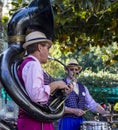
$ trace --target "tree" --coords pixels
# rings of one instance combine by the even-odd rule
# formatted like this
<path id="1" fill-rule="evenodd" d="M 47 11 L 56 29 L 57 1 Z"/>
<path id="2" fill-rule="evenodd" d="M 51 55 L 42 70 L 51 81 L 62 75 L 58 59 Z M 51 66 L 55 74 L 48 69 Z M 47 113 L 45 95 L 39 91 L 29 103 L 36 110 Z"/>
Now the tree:
<path id="1" fill-rule="evenodd" d="M 118 40 L 118 1 L 116 0 L 99 0 L 101 1 L 93 0 L 82 0 L 84 1 L 76 0 L 52 0 L 52 6 L 54 11 L 55 31 L 54 42 L 59 44 L 62 54 L 68 55 L 68 53 L 72 52 L 74 56 L 78 55 L 79 50 L 83 54 L 84 54 L 90 51 L 91 47 L 98 46 L 102 49 L 104 46 L 107 47 L 110 45 L 117 44 L 116 48 L 112 49 L 110 53 L 110 55 L 105 53 L 107 57 L 107 62 L 105 59 L 105 63 L 108 65 L 112 64 L 118 61 L 118 44 L 117 46 Z M 18 0 L 16 1 L 12 1 L 11 3 L 13 7 L 9 12 L 10 16 L 11 15 L 17 10 L 22 7 L 26 6 L 29 2 L 24 2 L 24 0 Z"/>
<path id="2" fill-rule="evenodd" d="M 62 0 L 58 1 L 54 1 L 54 5 L 55 27 L 55 37 L 61 45 L 60 50 L 61 48 L 62 53 L 67 53 L 70 51 L 76 54 L 76 52 L 80 51 L 84 53 L 85 53 L 89 51 L 91 46 L 98 46 L 102 48 L 102 47 L 111 45 L 114 43 L 118 43 L 118 1 L 113 0 L 115 1 L 107 0 L 108 1 L 103 0 L 99 1 L 87 0 L 82 1 L 76 0 Z M 105 62 L 110 64 L 113 60 L 118 62 L 118 47 L 114 49 L 114 53 L 110 53 L 114 55 L 111 60 L 111 57 Z"/>

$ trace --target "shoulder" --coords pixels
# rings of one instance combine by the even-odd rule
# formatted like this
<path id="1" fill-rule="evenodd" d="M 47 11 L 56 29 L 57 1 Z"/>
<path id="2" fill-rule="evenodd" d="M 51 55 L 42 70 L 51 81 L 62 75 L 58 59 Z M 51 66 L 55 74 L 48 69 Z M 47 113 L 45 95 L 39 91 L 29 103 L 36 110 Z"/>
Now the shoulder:
<path id="1" fill-rule="evenodd" d="M 76 83 L 81 87 L 86 88 L 86 86 L 79 82 Z"/>
<path id="2" fill-rule="evenodd" d="M 23 69 L 26 70 L 37 70 L 41 68 L 41 66 L 40 62 L 39 62 L 35 60 L 30 60 L 27 62 L 26 63 Z M 27 60 L 27 59 L 26 58 L 26 60 Z M 24 61 L 25 63 L 25 60 Z"/>

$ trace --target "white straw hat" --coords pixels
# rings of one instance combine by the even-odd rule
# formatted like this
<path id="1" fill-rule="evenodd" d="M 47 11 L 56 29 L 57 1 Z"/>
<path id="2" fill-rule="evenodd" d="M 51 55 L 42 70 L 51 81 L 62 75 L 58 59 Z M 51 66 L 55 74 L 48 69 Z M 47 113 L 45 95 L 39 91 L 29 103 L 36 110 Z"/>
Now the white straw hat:
<path id="1" fill-rule="evenodd" d="M 70 59 L 67 65 L 65 66 L 69 67 L 73 66 L 77 66 L 80 71 L 82 69 L 82 66 L 79 65 L 76 59 Z"/>
<path id="2" fill-rule="evenodd" d="M 52 42 L 52 41 L 48 39 L 47 38 L 45 34 L 39 31 L 35 31 L 30 33 L 26 36 L 25 41 L 24 45 L 23 43 L 23 48 L 26 49 L 26 47 L 32 44 L 40 42 L 48 42 L 51 46 Z"/>

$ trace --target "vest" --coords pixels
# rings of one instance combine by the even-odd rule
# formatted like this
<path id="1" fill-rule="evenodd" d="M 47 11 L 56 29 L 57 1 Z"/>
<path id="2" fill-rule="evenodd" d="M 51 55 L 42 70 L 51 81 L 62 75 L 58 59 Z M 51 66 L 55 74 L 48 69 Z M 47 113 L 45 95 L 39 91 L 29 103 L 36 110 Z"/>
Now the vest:
<path id="1" fill-rule="evenodd" d="M 19 79 L 23 87 L 25 87 L 24 84 L 24 82 L 22 78 L 22 72 L 23 68 L 26 64 L 27 63 L 31 61 L 35 61 L 33 58 L 29 57 L 27 58 L 23 61 L 18 69 L 18 73 L 17 71 Z M 47 85 L 51 83 L 51 82 L 55 80 L 51 77 L 51 76 L 44 72 L 44 84 Z M 21 108 L 19 108 L 19 113 L 18 117 L 21 118 L 32 118 L 27 114 L 29 113 L 27 113 Z"/>
<path id="2" fill-rule="evenodd" d="M 78 108 L 84 110 L 85 106 L 85 93 L 86 95 L 85 89 L 83 85 L 81 83 L 77 82 L 77 83 L 79 87 L 78 90 L 79 88 L 79 94 L 77 94 L 73 91 L 69 94 L 65 102 L 65 106 L 73 108 Z M 65 114 L 65 116 L 74 116 L 76 115 Z M 64 81 L 66 81 L 65 79 Z"/>

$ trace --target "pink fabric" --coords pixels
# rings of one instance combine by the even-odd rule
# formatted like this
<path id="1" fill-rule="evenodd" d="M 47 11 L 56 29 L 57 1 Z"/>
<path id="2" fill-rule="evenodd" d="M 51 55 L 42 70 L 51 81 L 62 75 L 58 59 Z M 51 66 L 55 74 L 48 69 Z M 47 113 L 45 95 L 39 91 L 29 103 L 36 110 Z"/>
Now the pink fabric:
<path id="1" fill-rule="evenodd" d="M 53 123 L 44 123 L 37 121 L 33 119 L 28 119 L 30 118 L 26 119 L 18 119 L 18 130 L 54 130 L 54 128 Z"/>
<path id="2" fill-rule="evenodd" d="M 50 86 L 48 85 L 44 85 L 44 81 L 43 72 L 40 62 L 34 57 L 30 55 L 29 57 L 33 57 L 31 58 L 35 59 L 29 62 L 23 67 L 22 72 L 22 78 L 25 82 L 24 83 L 25 88 L 28 94 L 32 101 L 37 102 L 41 102 L 42 104 L 47 102 L 49 98 L 50 92 Z M 22 113 L 19 113 L 18 119 L 17 122 L 18 126 L 18 130 L 54 130 L 54 127 L 52 122 L 50 123 L 43 122 L 45 123 L 36 120 L 27 115 L 28 114 L 22 111 Z"/>
<path id="3" fill-rule="evenodd" d="M 41 65 L 37 58 L 33 57 L 35 56 L 29 55 L 31 56 L 27 56 L 30 57 L 35 60 L 33 60 L 29 62 L 23 67 L 22 72 L 22 78 L 25 82 L 24 81 L 25 87 L 25 88 L 29 96 L 33 102 L 39 102 L 43 104 L 47 103 L 48 100 L 50 95 L 50 86 L 48 85 L 44 85 L 44 79 L 43 70 Z"/>

